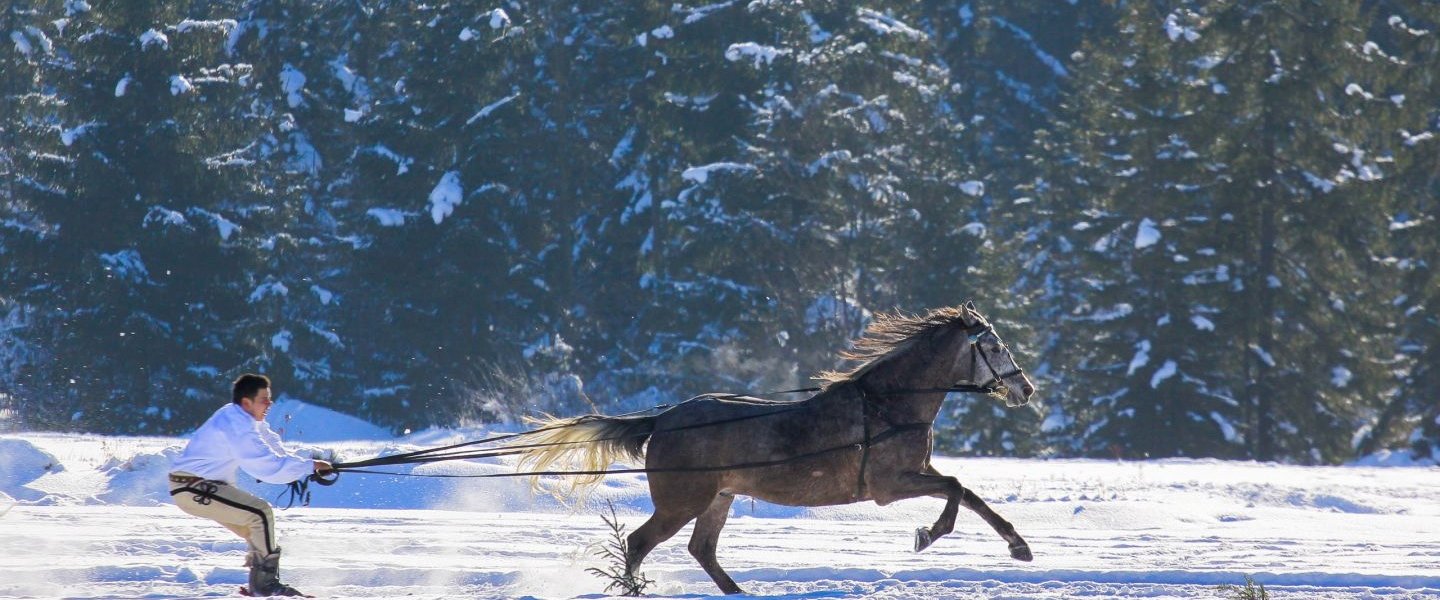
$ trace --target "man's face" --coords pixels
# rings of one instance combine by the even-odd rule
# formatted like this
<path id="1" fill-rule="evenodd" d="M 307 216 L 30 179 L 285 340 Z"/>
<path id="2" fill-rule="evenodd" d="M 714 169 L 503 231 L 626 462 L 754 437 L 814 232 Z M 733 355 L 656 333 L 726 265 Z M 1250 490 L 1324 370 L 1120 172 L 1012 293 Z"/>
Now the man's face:
<path id="1" fill-rule="evenodd" d="M 256 421 L 260 421 L 264 420 L 266 414 L 273 403 L 271 390 L 267 388 L 261 388 L 253 398 L 241 398 L 240 405 L 245 412 L 253 417 Z"/>

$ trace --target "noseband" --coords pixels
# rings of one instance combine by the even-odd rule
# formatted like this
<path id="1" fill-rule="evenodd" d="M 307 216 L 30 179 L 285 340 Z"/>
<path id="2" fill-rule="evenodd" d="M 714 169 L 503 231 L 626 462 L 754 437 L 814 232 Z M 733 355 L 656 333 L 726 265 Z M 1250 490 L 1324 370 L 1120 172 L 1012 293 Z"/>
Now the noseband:
<path id="1" fill-rule="evenodd" d="M 991 376 L 990 381 L 975 384 L 979 387 L 988 388 L 994 391 L 998 391 L 1005 387 L 1005 379 L 1025 374 L 1022 368 L 1017 367 L 1003 373 L 996 370 L 979 342 L 980 337 L 988 333 L 993 333 L 992 326 L 983 321 L 975 325 L 967 327 L 965 331 L 968 336 L 969 342 L 972 347 L 971 363 L 971 372 L 973 376 L 977 366 L 976 357 L 984 363 Z M 1000 345 L 1004 348 L 1004 342 L 1000 341 Z"/>

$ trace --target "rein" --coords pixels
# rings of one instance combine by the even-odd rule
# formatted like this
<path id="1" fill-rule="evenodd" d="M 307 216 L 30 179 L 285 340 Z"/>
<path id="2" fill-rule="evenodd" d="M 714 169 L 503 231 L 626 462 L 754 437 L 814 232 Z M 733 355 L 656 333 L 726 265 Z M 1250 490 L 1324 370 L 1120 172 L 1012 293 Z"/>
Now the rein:
<path id="1" fill-rule="evenodd" d="M 577 476 L 640 473 L 681 472 L 703 472 L 770 467 L 806 459 L 845 449 L 861 448 L 862 454 L 861 470 L 863 494 L 863 475 L 870 446 L 919 424 L 893 425 L 878 435 L 871 437 L 869 407 L 875 403 L 870 393 L 862 388 L 864 440 L 780 459 L 720 466 L 653 469 L 639 468 L 574 471 L 549 471 L 515 472 L 467 475 L 401 473 L 370 470 L 374 467 L 409 464 L 425 464 L 444 461 L 502 457 L 521 454 L 535 448 L 612 441 L 620 438 L 600 438 L 578 441 L 503 445 L 486 449 L 455 452 L 461 448 L 513 440 L 538 433 L 571 427 L 582 421 L 487 437 L 482 439 L 351 462 L 339 462 L 323 474 L 315 473 L 289 484 L 280 497 L 288 496 L 285 508 L 293 506 L 297 501 L 308 507 L 311 494 L 309 487 L 311 482 L 327 487 L 335 484 L 341 473 L 353 473 L 411 477 L 444 478 L 480 478 L 555 476 Z M 958 384 L 947 387 L 905 389 L 885 392 L 889 395 L 939 393 L 961 393 L 992 394 L 1003 384 L 997 376 L 988 385 Z M 777 415 L 802 410 L 797 406 L 789 406 L 777 410 L 679 427 L 666 431 L 680 431 L 714 426 Z M 774 395 L 822 391 L 819 386 L 752 394 L 722 394 L 698 396 L 684 402 L 689 402 L 700 398 L 732 400 Z M 631 417 L 674 407 L 666 403 L 651 408 L 609 417 L 614 418 Z M 776 401 L 777 407 L 789 404 Z"/>

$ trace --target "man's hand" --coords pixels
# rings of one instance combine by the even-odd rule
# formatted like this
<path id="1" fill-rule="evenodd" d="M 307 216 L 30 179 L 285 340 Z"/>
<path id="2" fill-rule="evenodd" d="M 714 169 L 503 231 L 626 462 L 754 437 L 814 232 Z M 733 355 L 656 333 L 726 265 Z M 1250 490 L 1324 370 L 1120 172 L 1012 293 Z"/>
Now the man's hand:
<path id="1" fill-rule="evenodd" d="M 314 460 L 314 472 L 322 474 L 333 470 L 332 466 L 329 462 L 322 460 Z"/>

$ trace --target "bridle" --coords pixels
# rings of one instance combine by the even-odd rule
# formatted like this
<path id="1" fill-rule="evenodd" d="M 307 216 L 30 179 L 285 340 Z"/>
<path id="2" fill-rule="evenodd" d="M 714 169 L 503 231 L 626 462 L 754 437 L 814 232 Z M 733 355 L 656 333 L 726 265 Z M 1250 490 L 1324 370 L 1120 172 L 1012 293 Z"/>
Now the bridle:
<path id="1" fill-rule="evenodd" d="M 976 382 L 977 387 L 988 388 L 997 392 L 1006 386 L 1005 379 L 1017 376 L 1024 376 L 1024 370 L 1017 366 L 1012 369 L 1002 373 L 995 369 L 983 347 L 979 342 L 980 338 L 987 334 L 994 334 L 992 325 L 982 320 L 973 325 L 967 326 L 964 330 L 972 347 L 971 360 L 971 372 L 973 377 L 978 365 L 977 359 L 985 365 L 990 375 L 990 379 L 985 382 Z M 1008 351 L 1009 350 L 996 334 L 996 340 L 999 345 Z"/>

